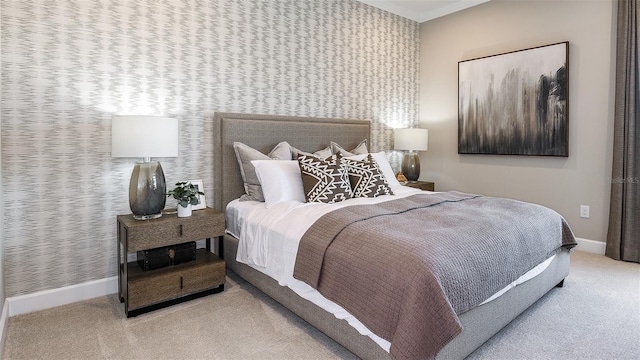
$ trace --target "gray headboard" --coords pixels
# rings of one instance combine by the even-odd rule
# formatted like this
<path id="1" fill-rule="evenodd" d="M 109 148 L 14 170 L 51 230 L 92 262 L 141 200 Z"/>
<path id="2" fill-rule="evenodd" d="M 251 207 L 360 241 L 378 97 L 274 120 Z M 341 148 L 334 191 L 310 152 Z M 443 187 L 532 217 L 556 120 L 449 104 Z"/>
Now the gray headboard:
<path id="1" fill-rule="evenodd" d="M 241 142 L 264 153 L 269 153 L 280 141 L 286 141 L 298 149 L 309 152 L 313 152 L 329 146 L 330 141 L 334 141 L 349 150 L 357 146 L 360 141 L 367 139 L 370 147 L 370 121 L 361 120 L 264 115 L 233 113 L 216 113 L 205 115 L 213 118 L 214 155 L 214 208 L 223 211 L 229 202 L 241 196 L 244 192 L 243 184 L 238 164 L 232 145 L 234 141 Z"/>

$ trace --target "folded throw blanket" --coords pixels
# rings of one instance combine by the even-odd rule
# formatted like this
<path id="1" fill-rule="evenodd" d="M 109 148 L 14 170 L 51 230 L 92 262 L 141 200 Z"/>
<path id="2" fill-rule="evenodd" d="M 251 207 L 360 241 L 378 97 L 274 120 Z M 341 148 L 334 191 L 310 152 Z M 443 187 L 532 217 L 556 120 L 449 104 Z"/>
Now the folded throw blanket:
<path id="1" fill-rule="evenodd" d="M 329 299 L 341 305 L 379 336 L 391 342 L 391 356 L 397 359 L 430 359 L 462 330 L 457 316 L 476 306 L 564 247 L 571 248 L 577 244 L 569 226 L 559 214 L 545 207 L 520 201 L 452 192 L 431 194 L 425 193 L 373 205 L 356 205 L 342 208 L 326 214 L 310 227 L 301 239 L 293 276 L 309 284 Z"/>

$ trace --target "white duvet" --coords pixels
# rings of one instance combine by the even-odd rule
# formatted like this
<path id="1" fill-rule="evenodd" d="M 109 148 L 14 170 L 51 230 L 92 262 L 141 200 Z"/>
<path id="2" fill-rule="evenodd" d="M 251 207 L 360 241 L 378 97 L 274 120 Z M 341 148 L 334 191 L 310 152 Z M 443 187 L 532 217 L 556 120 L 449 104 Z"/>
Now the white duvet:
<path id="1" fill-rule="evenodd" d="M 236 261 L 246 264 L 278 281 L 281 286 L 287 286 L 303 298 L 312 302 L 340 319 L 344 319 L 360 333 L 369 337 L 388 352 L 391 346 L 388 341 L 377 336 L 359 321 L 340 306 L 324 297 L 309 285 L 293 278 L 293 273 L 299 241 L 308 228 L 321 216 L 333 210 L 349 205 L 378 203 L 412 195 L 423 191 L 407 187 L 393 187 L 394 196 L 387 195 L 374 198 L 357 198 L 334 204 L 306 203 L 291 201 L 276 204 L 267 209 L 264 203 L 251 201 L 231 201 L 227 208 L 227 231 L 240 240 Z M 511 288 L 532 278 L 543 271 L 554 258 L 550 258 L 484 302 L 493 300 Z"/>

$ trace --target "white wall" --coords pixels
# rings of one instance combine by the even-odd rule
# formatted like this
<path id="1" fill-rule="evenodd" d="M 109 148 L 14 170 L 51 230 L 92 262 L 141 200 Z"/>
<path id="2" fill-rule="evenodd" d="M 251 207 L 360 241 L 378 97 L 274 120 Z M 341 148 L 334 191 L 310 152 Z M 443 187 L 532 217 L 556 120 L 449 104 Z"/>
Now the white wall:
<path id="1" fill-rule="evenodd" d="M 437 190 L 457 190 L 494 196 L 508 197 L 541 204 L 556 210 L 565 217 L 578 237 L 605 242 L 607 228 L 612 157 L 612 147 L 615 61 L 614 20 L 615 6 L 612 1 L 494 1 L 421 24 L 420 126 L 429 129 L 429 150 L 421 154 L 422 171 L 421 179 L 435 181 Z M 459 61 L 554 43 L 569 40 L 569 158 L 484 155 L 458 155 L 457 150 L 457 66 Z M 580 204 L 590 205 L 590 219 L 579 218 Z"/>

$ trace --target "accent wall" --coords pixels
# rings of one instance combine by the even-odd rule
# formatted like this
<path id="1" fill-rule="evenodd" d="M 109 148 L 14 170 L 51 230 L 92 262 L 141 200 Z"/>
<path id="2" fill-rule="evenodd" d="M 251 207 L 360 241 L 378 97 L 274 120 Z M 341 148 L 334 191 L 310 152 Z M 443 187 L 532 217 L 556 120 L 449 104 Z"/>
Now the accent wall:
<path id="1" fill-rule="evenodd" d="M 241 0 L 186 1 L 38 0 L 3 0 L 0 7 L 2 32 L 1 138 L 4 271 L 6 296 L 16 296 L 116 276 L 116 214 L 128 213 L 128 183 L 135 159 L 113 159 L 110 154 L 112 115 L 165 115 L 180 119 L 179 158 L 160 159 L 169 185 L 181 180 L 204 179 L 205 192 L 211 193 L 213 185 L 212 124 L 204 121 L 204 113 L 214 111 L 367 119 L 372 120 L 371 150 L 385 150 L 391 147 L 392 127 L 410 127 L 417 121 L 419 81 L 419 24 L 352 0 Z"/>

